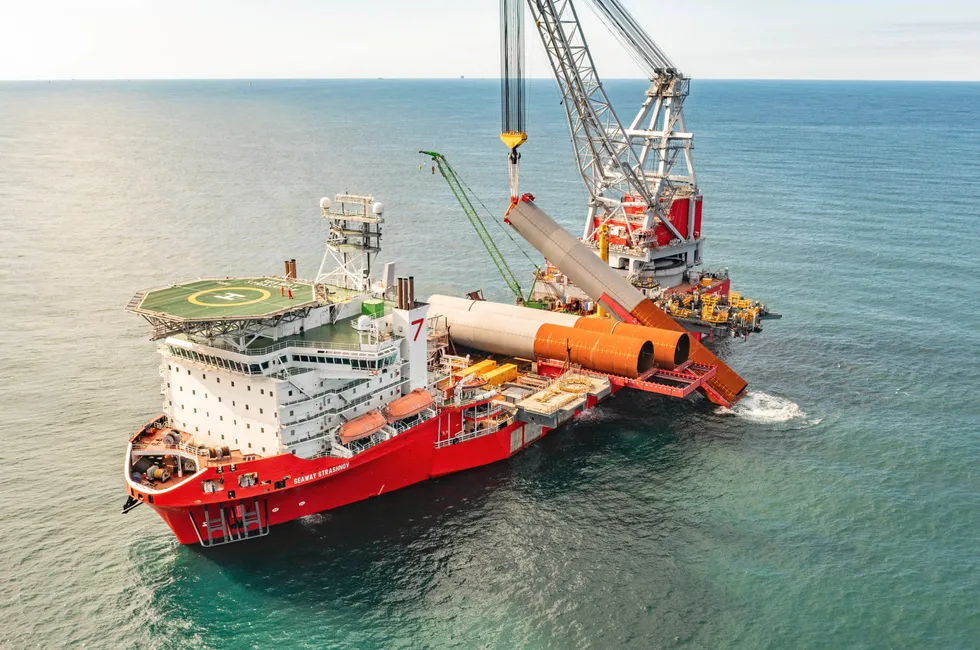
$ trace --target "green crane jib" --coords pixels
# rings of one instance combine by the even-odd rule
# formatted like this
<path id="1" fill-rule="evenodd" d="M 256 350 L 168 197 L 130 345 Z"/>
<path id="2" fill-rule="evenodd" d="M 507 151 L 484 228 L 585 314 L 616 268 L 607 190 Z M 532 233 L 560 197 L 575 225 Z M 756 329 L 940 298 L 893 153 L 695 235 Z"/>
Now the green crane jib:
<path id="1" fill-rule="evenodd" d="M 462 181 L 442 154 L 428 151 L 418 152 L 431 157 L 441 174 L 446 180 L 450 188 L 479 237 L 504 280 L 517 299 L 520 304 L 530 301 L 530 292 L 526 299 L 515 276 L 492 238 L 466 190 Z"/>

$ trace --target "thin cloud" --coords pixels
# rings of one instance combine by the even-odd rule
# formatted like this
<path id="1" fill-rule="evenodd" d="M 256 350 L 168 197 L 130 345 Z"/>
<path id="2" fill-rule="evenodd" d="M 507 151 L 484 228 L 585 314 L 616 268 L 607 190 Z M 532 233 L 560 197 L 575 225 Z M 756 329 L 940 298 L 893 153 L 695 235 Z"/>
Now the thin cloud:
<path id="1" fill-rule="evenodd" d="M 918 22 L 910 22 L 896 23 L 882 26 L 878 31 L 883 33 L 913 36 L 943 37 L 980 35 L 980 21 L 920 21 Z"/>

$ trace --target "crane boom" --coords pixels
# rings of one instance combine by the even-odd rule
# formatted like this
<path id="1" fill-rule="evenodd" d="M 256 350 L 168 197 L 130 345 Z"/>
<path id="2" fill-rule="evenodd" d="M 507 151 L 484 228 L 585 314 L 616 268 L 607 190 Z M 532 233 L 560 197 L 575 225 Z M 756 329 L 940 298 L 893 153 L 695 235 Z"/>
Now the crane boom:
<path id="1" fill-rule="evenodd" d="M 590 193 L 590 213 L 595 212 L 607 220 L 629 207 L 640 208 L 652 218 L 666 227 L 675 239 L 686 239 L 668 217 L 674 197 L 664 193 L 669 174 L 661 173 L 655 175 L 648 173 L 627 131 L 620 121 L 602 85 L 572 0 L 528 0 L 540 36 L 560 89 L 575 147 L 575 154 L 581 174 Z M 587 227 L 587 234 L 590 238 L 593 230 Z"/>
<path id="2" fill-rule="evenodd" d="M 431 157 L 439 171 L 448 184 L 451 190 L 483 244 L 504 280 L 519 302 L 524 302 L 525 298 L 515 275 L 491 236 L 465 188 L 462 181 L 443 155 L 437 152 L 424 151 L 418 152 Z"/>

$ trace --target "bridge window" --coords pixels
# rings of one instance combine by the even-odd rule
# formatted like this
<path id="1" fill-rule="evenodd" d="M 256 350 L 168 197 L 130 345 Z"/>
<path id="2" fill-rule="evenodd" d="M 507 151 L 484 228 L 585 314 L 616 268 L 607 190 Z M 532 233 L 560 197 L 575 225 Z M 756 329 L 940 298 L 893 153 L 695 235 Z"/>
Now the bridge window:
<path id="1" fill-rule="evenodd" d="M 264 389 L 260 389 L 260 394 L 263 394 L 263 396 L 265 392 Z"/>
<path id="2" fill-rule="evenodd" d="M 216 383 L 219 383 L 220 385 L 220 377 L 216 378 Z"/>
<path id="3" fill-rule="evenodd" d="M 263 414 L 264 413 L 264 409 L 260 408 L 259 410 L 260 414 Z"/>

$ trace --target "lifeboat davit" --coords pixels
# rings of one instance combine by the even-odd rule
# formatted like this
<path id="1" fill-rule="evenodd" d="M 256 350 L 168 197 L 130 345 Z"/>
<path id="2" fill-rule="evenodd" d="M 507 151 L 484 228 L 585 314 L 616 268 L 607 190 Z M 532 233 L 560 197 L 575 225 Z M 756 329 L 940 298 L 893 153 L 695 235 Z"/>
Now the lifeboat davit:
<path id="1" fill-rule="evenodd" d="M 371 435 L 377 432 L 387 424 L 386 417 L 379 411 L 375 410 L 364 414 L 342 425 L 338 435 L 342 443 L 348 443 Z"/>
<path id="2" fill-rule="evenodd" d="M 408 394 L 389 403 L 385 409 L 385 413 L 388 422 L 392 422 L 416 415 L 431 406 L 434 400 L 429 392 L 423 389 L 415 389 Z"/>

